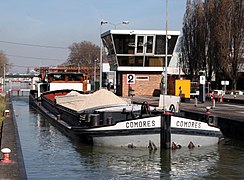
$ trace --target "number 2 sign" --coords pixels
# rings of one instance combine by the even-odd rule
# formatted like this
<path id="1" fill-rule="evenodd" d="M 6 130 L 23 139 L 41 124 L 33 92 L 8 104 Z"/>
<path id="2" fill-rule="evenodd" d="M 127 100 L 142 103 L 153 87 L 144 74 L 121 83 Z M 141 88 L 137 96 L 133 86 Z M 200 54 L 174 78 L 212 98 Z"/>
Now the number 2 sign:
<path id="1" fill-rule="evenodd" d="M 135 75 L 136 74 L 127 74 L 127 84 L 135 84 L 135 77 L 136 79 Z"/>

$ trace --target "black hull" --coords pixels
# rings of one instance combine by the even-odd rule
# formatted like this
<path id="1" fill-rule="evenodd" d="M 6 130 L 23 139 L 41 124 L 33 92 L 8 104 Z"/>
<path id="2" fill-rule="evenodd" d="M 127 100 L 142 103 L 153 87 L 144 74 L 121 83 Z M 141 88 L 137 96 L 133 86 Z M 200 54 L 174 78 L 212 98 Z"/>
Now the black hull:
<path id="1" fill-rule="evenodd" d="M 108 139 L 112 142 L 114 138 L 128 139 L 128 143 L 132 138 L 136 137 L 139 139 L 147 138 L 150 136 L 157 139 L 160 134 L 162 130 L 160 126 L 140 128 L 130 129 L 120 129 L 115 127 L 117 123 L 127 123 L 131 122 L 131 119 L 127 119 L 123 121 L 115 122 L 111 124 L 106 123 L 102 124 L 103 122 L 102 120 L 99 125 L 95 126 L 91 126 L 91 124 L 86 124 L 86 121 L 82 122 L 84 119 L 81 120 L 81 115 L 77 112 L 73 112 L 61 106 L 55 104 L 50 101 L 43 99 L 41 101 L 35 98 L 31 92 L 29 100 L 31 106 L 39 112 L 54 126 L 71 138 L 85 143 L 94 144 L 94 140 L 97 141 Z M 213 138 L 218 139 L 221 135 L 220 131 L 196 129 L 191 130 L 186 128 L 185 129 L 175 128 L 171 128 L 169 132 L 175 136 L 180 136 L 184 135 L 192 137 Z M 156 118 L 160 121 L 159 115 L 143 117 L 139 118 L 140 121 L 152 121 L 147 119 Z"/>
<path id="2" fill-rule="evenodd" d="M 41 101 L 34 97 L 34 93 L 30 93 L 29 99 L 29 103 L 31 107 L 41 114 L 42 114 L 42 116 L 48 120 L 51 124 L 62 132 L 67 136 L 74 140 L 81 141 L 81 142 L 85 142 L 89 143 L 86 137 L 81 137 L 79 133 L 78 135 L 75 131 L 74 133 L 73 129 L 67 123 L 61 120 L 58 120 L 58 117 L 54 114 L 49 111 L 43 106 Z M 59 110 L 52 108 L 53 111 L 56 112 Z"/>

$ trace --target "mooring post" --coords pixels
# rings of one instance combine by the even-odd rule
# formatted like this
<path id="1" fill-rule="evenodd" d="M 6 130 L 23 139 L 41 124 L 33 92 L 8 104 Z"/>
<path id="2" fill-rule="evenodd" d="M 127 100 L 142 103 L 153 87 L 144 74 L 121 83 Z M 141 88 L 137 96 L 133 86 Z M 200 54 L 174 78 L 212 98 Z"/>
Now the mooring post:
<path id="1" fill-rule="evenodd" d="M 90 116 L 91 120 L 91 125 L 92 127 L 96 127 L 96 126 L 100 125 L 100 115 L 98 114 L 91 114 L 91 118 Z"/>
<path id="2" fill-rule="evenodd" d="M 213 99 L 212 104 L 212 109 L 215 109 L 215 104 L 216 106 L 215 99 Z"/>
<path id="3" fill-rule="evenodd" d="M 170 149 L 171 147 L 171 115 L 169 114 L 162 114 L 161 117 L 161 126 L 160 141 L 160 145 L 161 149 Z"/>
<path id="4" fill-rule="evenodd" d="M 197 97 L 195 97 L 195 107 L 197 107 L 198 101 Z"/>

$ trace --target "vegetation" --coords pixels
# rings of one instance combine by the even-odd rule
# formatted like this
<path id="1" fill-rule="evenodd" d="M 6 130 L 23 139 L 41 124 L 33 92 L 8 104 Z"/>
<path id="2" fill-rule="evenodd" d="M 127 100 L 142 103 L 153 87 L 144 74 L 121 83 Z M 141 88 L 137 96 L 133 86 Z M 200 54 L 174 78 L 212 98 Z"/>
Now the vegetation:
<path id="1" fill-rule="evenodd" d="M 239 77 L 239 73 L 244 63 L 244 5 L 243 0 L 205 0 L 205 3 L 201 0 L 187 0 L 186 10 L 183 25 L 183 34 L 181 40 L 181 52 L 180 63 L 185 73 L 189 75 L 190 79 L 194 81 L 198 80 L 199 71 L 205 71 L 207 80 L 210 82 L 214 77 L 218 85 L 218 81 L 226 79 L 231 80 L 232 84 L 232 89 L 236 90 L 237 81 Z"/>
<path id="2" fill-rule="evenodd" d="M 5 98 L 2 96 L 0 96 L 0 125 L 1 123 L 2 122 L 4 118 L 3 113 L 4 115 L 5 105 Z"/>
<path id="3" fill-rule="evenodd" d="M 61 65 L 68 66 L 72 66 L 81 67 L 82 70 L 82 67 L 94 67 L 94 65 L 98 66 L 99 64 L 100 63 L 95 63 L 95 60 L 99 59 L 99 54 L 100 50 L 99 46 L 96 45 L 88 41 L 84 41 L 79 43 L 74 43 L 69 47 L 70 51 L 69 57 L 68 58 L 66 62 Z M 93 71 L 92 69 L 89 69 L 85 72 L 92 75 Z"/>
<path id="4" fill-rule="evenodd" d="M 100 48 L 96 45 L 88 41 L 84 41 L 79 43 L 74 43 L 69 47 L 70 51 L 70 53 L 67 62 L 64 64 L 69 65 L 79 65 L 85 67 L 93 67 L 94 65 L 94 60 L 98 59 L 99 57 Z"/>
<path id="5" fill-rule="evenodd" d="M 1 52 L 0 50 L 0 77 L 3 77 L 4 71 L 4 63 L 5 65 L 8 64 L 8 59 L 2 50 Z M 5 66 L 5 71 L 7 72 L 9 67 L 10 66 Z"/>

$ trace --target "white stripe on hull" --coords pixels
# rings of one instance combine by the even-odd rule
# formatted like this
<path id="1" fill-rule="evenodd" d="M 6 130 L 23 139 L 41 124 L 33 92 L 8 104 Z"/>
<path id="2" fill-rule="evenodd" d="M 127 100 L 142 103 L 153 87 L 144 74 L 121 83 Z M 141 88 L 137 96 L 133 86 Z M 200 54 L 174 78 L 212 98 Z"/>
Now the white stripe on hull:
<path id="1" fill-rule="evenodd" d="M 113 136 L 94 136 L 93 141 L 94 145 L 105 146 L 125 146 L 132 145 L 136 147 L 148 147 L 150 141 L 154 143 L 158 147 L 160 147 L 160 134 L 143 134 L 138 135 L 126 135 L 122 136 L 118 134 Z M 104 133 L 109 130 L 129 130 L 133 131 L 138 129 L 147 128 L 145 129 L 160 128 L 161 126 L 161 116 L 152 117 L 128 121 L 120 122 L 113 126 L 100 127 L 88 129 L 87 131 L 93 131 L 100 132 L 100 134 L 104 134 L 101 132 L 104 131 Z M 219 140 L 219 137 L 215 137 L 206 135 L 207 136 L 201 135 L 188 135 L 183 133 L 177 134 L 171 133 L 171 142 L 173 142 L 177 145 L 184 147 L 188 146 L 190 142 L 197 146 L 207 146 L 217 144 Z M 184 129 L 184 131 L 189 131 L 193 130 L 197 132 L 206 131 L 210 131 L 220 133 L 220 130 L 217 128 L 209 126 L 208 124 L 203 122 L 192 120 L 186 118 L 171 116 L 171 127 L 175 129 Z"/>
<path id="2" fill-rule="evenodd" d="M 121 136 L 114 136 L 98 137 L 94 137 L 93 139 L 93 143 L 94 145 L 103 146 L 112 146 L 123 147 L 127 147 L 130 145 L 132 145 L 136 147 L 145 147 L 147 148 L 149 144 L 149 140 L 153 141 L 157 147 L 159 147 L 160 141 L 160 135 L 158 134 L 152 134 L 148 135 L 139 135 Z"/>
<path id="3" fill-rule="evenodd" d="M 137 147 L 143 147 L 147 148 L 149 144 L 149 141 L 153 142 L 156 146 L 158 149 L 160 146 L 160 134 L 149 134 L 147 135 L 140 135 L 120 136 L 114 136 L 98 137 L 94 137 L 93 139 L 93 143 L 94 145 L 103 146 L 109 146 L 126 147 L 130 146 Z M 172 134 L 171 137 L 171 142 L 173 142 L 177 145 L 179 145 L 183 147 L 187 147 L 191 141 L 196 146 L 205 146 L 216 145 L 219 141 L 219 137 L 199 136 L 186 135 L 178 134 Z"/>
<path id="4" fill-rule="evenodd" d="M 161 126 L 161 116 L 154 116 L 156 117 L 152 117 L 146 118 L 133 120 L 120 122 L 112 126 L 100 127 L 96 127 L 89 129 L 86 130 L 88 131 L 97 131 L 116 130 L 124 130 L 143 129 L 148 128 L 146 129 L 155 128 L 160 128 Z M 173 116 L 171 116 L 171 127 L 174 128 L 186 129 L 197 130 L 206 130 L 219 132 L 220 130 L 217 128 L 209 126 L 207 123 L 202 122 L 189 119 L 181 117 Z"/>

